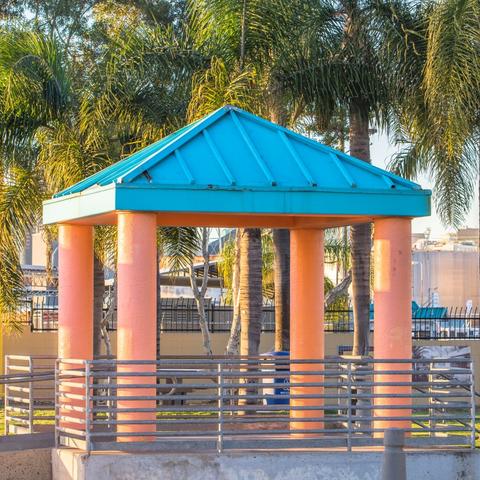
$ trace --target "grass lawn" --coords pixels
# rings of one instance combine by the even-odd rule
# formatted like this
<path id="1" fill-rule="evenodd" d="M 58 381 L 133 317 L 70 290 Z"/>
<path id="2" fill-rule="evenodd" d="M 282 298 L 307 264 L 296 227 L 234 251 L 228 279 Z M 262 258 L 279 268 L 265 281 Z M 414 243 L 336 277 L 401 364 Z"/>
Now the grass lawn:
<path id="1" fill-rule="evenodd" d="M 3 405 L 0 409 L 0 436 L 5 434 L 4 411 Z M 54 416 L 54 410 L 41 410 L 36 412 L 36 417 L 47 417 Z M 43 425 L 54 425 L 54 419 L 46 419 L 44 420 L 40 419 L 36 419 L 34 424 Z"/>

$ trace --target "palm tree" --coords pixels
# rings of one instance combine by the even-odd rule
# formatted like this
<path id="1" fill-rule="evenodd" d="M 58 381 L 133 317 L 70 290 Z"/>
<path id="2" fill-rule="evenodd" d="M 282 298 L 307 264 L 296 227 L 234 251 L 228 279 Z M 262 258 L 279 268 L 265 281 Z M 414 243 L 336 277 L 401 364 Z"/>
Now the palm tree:
<path id="1" fill-rule="evenodd" d="M 404 148 L 393 159 L 392 168 L 407 177 L 413 178 L 423 172 L 429 173 L 434 182 L 434 199 L 436 209 L 444 223 L 456 227 L 460 225 L 470 208 L 475 188 L 475 179 L 480 180 L 478 159 L 479 149 L 480 105 L 480 54 L 478 43 L 480 32 L 480 6 L 477 1 L 441 0 L 419 10 L 415 22 L 409 19 L 405 22 L 408 26 L 408 41 L 392 42 L 401 58 L 410 59 L 403 66 L 401 75 L 408 78 L 409 87 L 399 99 L 397 107 L 398 121 L 397 140 Z"/>
<path id="2" fill-rule="evenodd" d="M 285 72 L 289 87 L 297 96 L 302 95 L 309 109 L 326 131 L 330 129 L 331 121 L 337 112 L 346 111 L 349 127 L 349 154 L 370 163 L 370 124 L 373 120 L 381 127 L 387 123 L 392 94 L 390 73 L 392 66 L 384 41 L 396 21 L 396 6 L 403 2 L 382 2 L 366 0 L 344 0 L 320 2 L 313 0 L 296 2 L 298 11 L 296 16 L 302 23 L 303 35 L 296 43 L 298 47 L 290 60 L 298 66 L 291 75 Z M 370 280 L 371 224 L 351 226 L 351 258 L 354 322 L 354 339 L 353 354 L 358 355 L 368 354 L 369 326 Z"/>
<path id="3" fill-rule="evenodd" d="M 11 321 L 15 327 L 15 312 L 23 292 L 23 279 L 18 259 L 18 254 L 24 243 L 26 234 L 39 220 L 42 200 L 45 196 L 45 186 L 41 172 L 37 168 L 37 151 L 35 147 L 34 138 L 39 127 L 46 125 L 65 114 L 71 90 L 69 80 L 65 73 L 65 64 L 55 42 L 27 32 L 4 31 L 0 43 L 0 118 L 1 152 L 0 202 L 2 206 L 0 216 L 0 255 L 2 259 L 2 268 L 0 274 L 0 309 L 4 323 Z"/>
<path id="4" fill-rule="evenodd" d="M 247 1 L 241 2 L 219 2 L 206 0 L 201 2 L 190 1 L 191 24 L 194 35 L 200 48 L 203 48 L 213 56 L 214 62 L 205 76 L 205 84 L 211 93 L 212 98 L 218 100 L 224 98 L 225 89 L 217 86 L 235 86 L 236 82 L 231 80 L 233 75 L 229 72 L 237 72 L 240 79 L 251 69 L 245 65 L 246 57 L 247 35 Z M 234 292 L 233 299 L 240 304 L 234 309 L 239 312 L 240 324 L 240 352 L 245 355 L 258 355 L 261 327 L 262 301 L 262 289 L 261 262 L 256 264 L 251 263 L 251 258 L 261 259 L 261 235 L 259 229 L 239 229 L 237 233 L 239 240 L 239 255 L 234 257 L 240 262 L 237 267 L 238 293 Z M 236 330 L 238 322 L 234 321 L 232 327 Z M 198 90 L 202 91 L 205 87 L 199 86 Z M 231 336 L 238 334 L 234 329 Z M 214 74 L 222 73 L 220 77 Z M 194 101 L 198 97 L 194 94 Z M 219 80 L 225 80 L 219 84 Z"/>
<path id="5" fill-rule="evenodd" d="M 169 43 L 173 36 L 171 30 L 140 29 L 127 36 L 121 36 L 113 41 L 105 63 L 89 64 L 90 76 L 79 81 L 71 61 L 53 38 L 47 38 L 40 34 L 16 30 L 5 32 L 0 42 L 0 87 L 3 96 L 0 106 L 2 173 L 0 229 L 2 267 L 0 274 L 0 307 L 4 313 L 13 314 L 23 292 L 22 278 L 18 255 L 27 231 L 40 221 L 41 200 L 93 173 L 174 129 L 184 119 L 191 78 L 191 66 L 197 61 L 191 50 L 179 42 Z M 102 317 L 103 293 L 103 269 L 101 259 L 105 243 L 97 241 L 95 268 L 95 331 L 97 335 Z M 194 248 L 186 235 L 178 235 L 171 229 L 162 229 L 163 241 L 171 244 L 177 255 L 192 254 Z"/>
<path id="6" fill-rule="evenodd" d="M 303 105 L 301 97 L 292 97 L 290 91 L 284 88 L 283 73 L 289 70 L 284 63 L 289 57 L 288 52 L 296 47 L 294 37 L 298 23 L 294 10 L 286 0 L 246 0 L 239 2 L 232 0 L 193 0 L 189 2 L 192 29 L 198 45 L 213 55 L 220 57 L 230 70 L 238 70 L 242 72 L 249 69 L 254 72 L 254 87 L 258 93 L 258 101 L 251 110 L 269 117 L 274 122 L 284 126 L 292 123 L 302 111 Z M 289 319 L 290 315 L 289 300 L 290 275 L 289 268 L 289 230 L 280 230 L 273 233 L 276 257 L 275 264 L 276 332 L 275 348 L 279 350 L 288 349 L 289 343 Z M 262 291 L 259 284 L 256 292 Z M 258 256 L 258 251 L 251 254 Z"/>

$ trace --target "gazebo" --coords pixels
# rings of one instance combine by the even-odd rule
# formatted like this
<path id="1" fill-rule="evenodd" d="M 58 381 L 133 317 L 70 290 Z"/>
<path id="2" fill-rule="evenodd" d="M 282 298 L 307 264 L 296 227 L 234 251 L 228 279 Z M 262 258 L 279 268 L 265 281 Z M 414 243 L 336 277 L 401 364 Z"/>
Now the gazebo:
<path id="1" fill-rule="evenodd" d="M 375 309 L 374 356 L 378 359 L 410 359 L 412 354 L 411 307 L 411 218 L 430 215 L 430 192 L 411 182 L 232 106 L 225 106 L 117 163 L 66 189 L 44 203 L 43 224 L 59 224 L 59 321 L 58 358 L 92 359 L 93 301 L 93 241 L 95 225 L 118 225 L 118 327 L 117 360 L 154 360 L 156 356 L 156 227 L 161 226 L 256 227 L 291 229 L 291 359 L 320 359 L 324 358 L 323 241 L 325 228 L 368 222 L 374 222 L 374 295 Z M 394 387 L 385 386 L 383 391 L 395 393 Z M 402 398 L 391 401 L 402 405 Z"/>

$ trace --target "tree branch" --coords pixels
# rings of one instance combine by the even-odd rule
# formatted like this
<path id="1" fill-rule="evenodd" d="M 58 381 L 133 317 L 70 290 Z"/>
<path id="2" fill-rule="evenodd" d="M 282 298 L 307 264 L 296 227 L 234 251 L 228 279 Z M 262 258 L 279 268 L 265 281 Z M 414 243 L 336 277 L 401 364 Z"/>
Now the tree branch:
<path id="1" fill-rule="evenodd" d="M 325 297 L 325 309 L 328 309 L 330 305 L 332 305 L 340 296 L 348 294 L 347 293 L 352 280 L 351 271 L 349 271 L 342 281 L 336 286 L 333 289 L 329 291 Z"/>

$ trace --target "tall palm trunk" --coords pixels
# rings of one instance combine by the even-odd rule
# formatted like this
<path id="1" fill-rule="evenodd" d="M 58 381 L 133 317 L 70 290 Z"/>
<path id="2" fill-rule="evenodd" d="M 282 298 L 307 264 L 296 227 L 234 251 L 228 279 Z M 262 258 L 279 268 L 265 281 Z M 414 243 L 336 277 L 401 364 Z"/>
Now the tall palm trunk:
<path id="1" fill-rule="evenodd" d="M 369 351 L 369 317 L 370 295 L 370 262 L 372 242 L 371 237 L 371 224 L 360 224 L 351 227 L 352 284 L 353 298 L 354 328 L 353 355 L 367 355 Z M 361 102 L 353 101 L 350 106 L 349 116 L 350 130 L 350 154 L 357 158 L 370 163 L 370 146 L 368 112 L 367 106 Z"/>
<path id="2" fill-rule="evenodd" d="M 226 348 L 226 355 L 239 355 L 240 335 L 241 328 L 240 317 L 240 299 L 239 295 L 240 291 L 239 281 L 240 269 L 240 240 L 241 230 L 237 230 L 235 233 L 235 248 L 232 283 L 232 293 L 233 317 L 230 332 L 230 336 Z"/>
<path id="3" fill-rule="evenodd" d="M 93 320 L 93 349 L 94 359 L 101 355 L 102 333 L 103 307 L 105 288 L 104 270 L 102 261 L 98 257 L 96 253 L 94 256 L 94 296 L 93 307 L 94 311 Z"/>
<path id="4" fill-rule="evenodd" d="M 240 232 L 240 276 L 239 280 L 240 292 L 240 308 L 241 328 L 240 351 L 241 355 L 258 355 L 259 350 L 261 327 L 262 305 L 262 264 L 261 229 L 242 229 Z"/>
<path id="5" fill-rule="evenodd" d="M 289 350 L 290 330 L 290 231 L 287 229 L 273 229 L 273 235 L 274 257 L 274 282 L 275 304 L 275 351 Z M 287 115 L 282 103 L 281 87 L 278 82 L 272 79 L 271 92 L 271 99 L 270 114 L 271 121 L 280 125 L 285 126 L 287 122 Z"/>
<path id="6" fill-rule="evenodd" d="M 274 278 L 275 300 L 275 351 L 289 350 L 290 330 L 290 234 L 289 230 L 283 229 L 275 229 L 273 232 L 274 258 Z"/>

